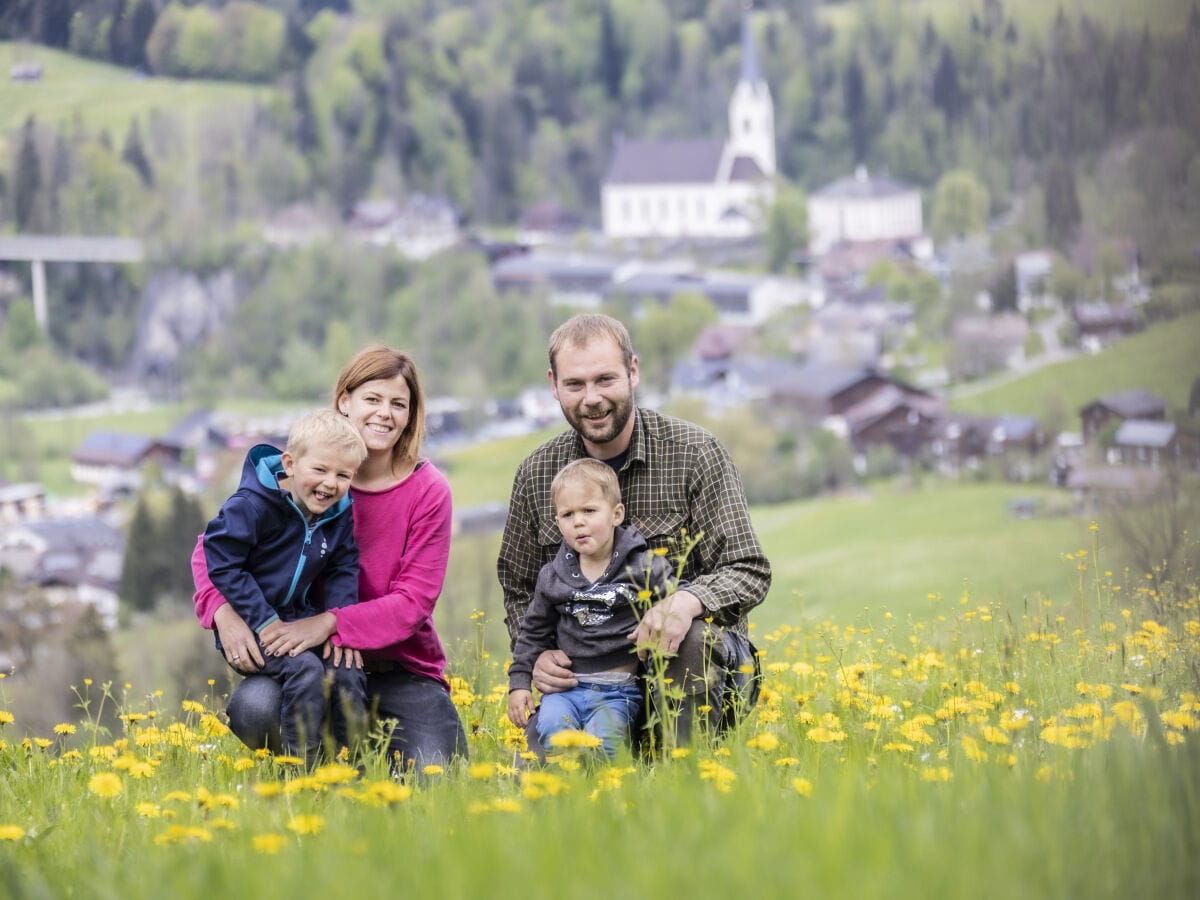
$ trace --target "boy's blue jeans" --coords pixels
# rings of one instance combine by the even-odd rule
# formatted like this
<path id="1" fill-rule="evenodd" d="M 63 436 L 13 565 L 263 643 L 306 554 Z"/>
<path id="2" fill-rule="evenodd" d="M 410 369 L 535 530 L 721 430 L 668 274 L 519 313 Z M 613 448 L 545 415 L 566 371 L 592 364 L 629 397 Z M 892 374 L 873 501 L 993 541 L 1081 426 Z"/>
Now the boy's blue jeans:
<path id="1" fill-rule="evenodd" d="M 581 729 L 601 739 L 604 752 L 610 760 L 616 755 L 619 747 L 627 741 L 633 724 L 641 710 L 643 702 L 641 683 L 636 680 L 626 684 L 606 684 L 584 683 L 565 691 L 543 695 L 537 714 L 537 728 L 541 747 L 549 748 L 551 735 L 566 729 Z"/>
<path id="2" fill-rule="evenodd" d="M 264 654 L 263 674 L 280 686 L 279 729 L 284 752 L 301 756 L 311 763 L 321 748 L 328 702 L 330 728 L 338 746 L 347 746 L 364 732 L 367 714 L 366 699 L 366 677 L 361 669 L 332 666 L 332 659 L 322 659 L 319 649 L 311 649 L 292 656 L 275 657 Z"/>
<path id="3" fill-rule="evenodd" d="M 467 744 L 463 726 L 447 689 L 440 681 L 413 674 L 398 665 L 389 669 L 369 671 L 366 676 L 367 695 L 377 719 L 389 719 L 397 723 L 389 744 L 389 762 L 396 770 L 403 771 L 411 764 L 419 770 L 426 764 L 445 764 L 454 757 L 467 755 Z M 278 749 L 281 736 L 282 690 L 274 679 L 256 674 L 248 676 L 237 685 L 227 703 L 227 713 L 231 730 L 249 747 Z"/>

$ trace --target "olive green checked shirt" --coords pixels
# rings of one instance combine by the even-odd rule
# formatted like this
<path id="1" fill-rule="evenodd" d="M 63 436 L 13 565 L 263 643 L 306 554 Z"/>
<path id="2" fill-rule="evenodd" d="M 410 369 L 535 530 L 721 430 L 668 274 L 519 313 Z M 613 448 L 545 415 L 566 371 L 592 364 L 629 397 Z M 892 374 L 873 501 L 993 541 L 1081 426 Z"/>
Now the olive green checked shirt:
<path id="1" fill-rule="evenodd" d="M 628 455 L 618 477 L 627 516 L 643 534 L 651 547 L 668 547 L 672 557 L 692 538 L 700 539 L 688 555 L 681 576 L 716 624 L 747 634 L 747 615 L 765 599 L 771 582 L 771 570 L 751 522 L 740 477 L 729 454 L 711 433 L 693 424 L 638 407 Z M 497 565 L 511 642 L 515 642 L 542 566 L 553 559 L 562 538 L 555 519 L 550 487 L 554 475 L 570 461 L 587 456 L 583 441 L 574 430 L 569 430 L 538 447 L 517 468 Z"/>

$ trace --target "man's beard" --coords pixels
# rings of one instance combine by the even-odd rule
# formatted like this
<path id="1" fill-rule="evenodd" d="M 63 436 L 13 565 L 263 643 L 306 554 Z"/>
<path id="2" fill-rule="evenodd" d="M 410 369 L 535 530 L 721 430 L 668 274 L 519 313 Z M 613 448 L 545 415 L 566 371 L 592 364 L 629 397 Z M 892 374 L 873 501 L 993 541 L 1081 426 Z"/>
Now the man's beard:
<path id="1" fill-rule="evenodd" d="M 600 432 L 595 432 L 594 427 L 582 409 L 571 411 L 563 409 L 564 415 L 570 425 L 588 441 L 593 444 L 602 445 L 610 443 L 624 430 L 629 421 L 634 409 L 632 393 L 622 400 L 612 403 L 607 426 Z"/>

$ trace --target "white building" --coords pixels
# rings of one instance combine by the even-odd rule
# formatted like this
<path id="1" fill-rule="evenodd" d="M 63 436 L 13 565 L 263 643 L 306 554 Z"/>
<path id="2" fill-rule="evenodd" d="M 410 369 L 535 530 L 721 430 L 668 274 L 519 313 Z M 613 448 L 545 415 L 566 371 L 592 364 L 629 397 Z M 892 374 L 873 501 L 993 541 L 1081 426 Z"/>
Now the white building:
<path id="1" fill-rule="evenodd" d="M 865 167 L 860 166 L 854 176 L 841 178 L 813 193 L 808 200 L 810 250 L 819 256 L 837 244 L 844 242 L 858 243 L 888 241 L 915 241 L 923 236 L 921 196 L 916 188 L 887 178 L 870 176 Z"/>
<path id="2" fill-rule="evenodd" d="M 758 62 L 748 13 L 743 15 L 741 71 L 728 107 L 729 129 L 728 139 L 632 140 L 619 143 L 601 191 L 603 231 L 610 238 L 741 238 L 762 230 L 766 210 L 773 198 L 773 178 L 776 172 L 773 101 Z"/>

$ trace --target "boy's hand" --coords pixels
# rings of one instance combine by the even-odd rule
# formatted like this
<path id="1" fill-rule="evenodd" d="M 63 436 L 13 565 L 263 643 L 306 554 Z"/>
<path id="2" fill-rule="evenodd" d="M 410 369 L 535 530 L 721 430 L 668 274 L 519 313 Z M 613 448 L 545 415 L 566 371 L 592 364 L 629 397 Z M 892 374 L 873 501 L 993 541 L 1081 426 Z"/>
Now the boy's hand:
<path id="1" fill-rule="evenodd" d="M 517 689 L 510 692 L 508 696 L 508 717 L 515 726 L 522 728 L 526 726 L 534 709 L 532 695 L 529 690 Z"/>
<path id="2" fill-rule="evenodd" d="M 265 627 L 259 632 L 262 643 L 269 655 L 280 657 L 286 655 L 294 656 L 310 648 L 321 646 L 337 629 L 337 619 L 332 613 L 324 612 L 313 616 L 288 622 L 276 621 Z"/>

